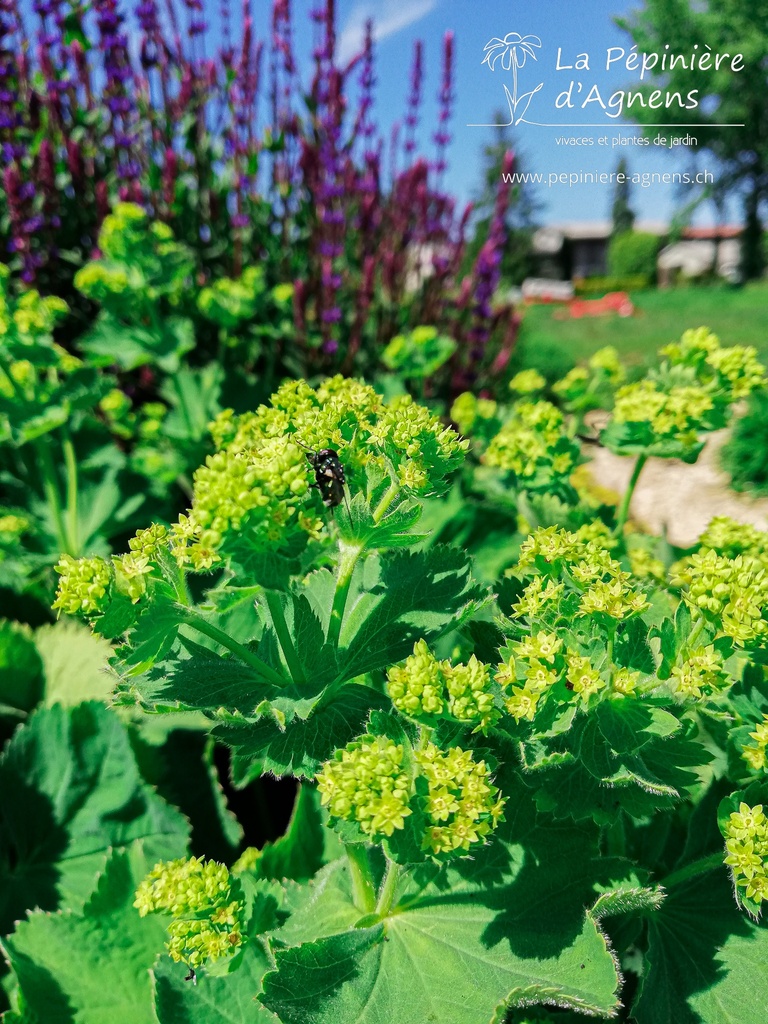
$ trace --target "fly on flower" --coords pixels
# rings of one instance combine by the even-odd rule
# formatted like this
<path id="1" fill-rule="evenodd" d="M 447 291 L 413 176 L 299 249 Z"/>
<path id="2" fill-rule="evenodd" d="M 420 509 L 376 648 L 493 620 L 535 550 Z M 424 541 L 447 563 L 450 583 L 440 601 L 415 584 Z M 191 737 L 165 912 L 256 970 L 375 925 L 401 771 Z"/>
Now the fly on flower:
<path id="1" fill-rule="evenodd" d="M 344 469 L 339 459 L 338 454 L 334 449 L 326 448 L 316 451 L 309 448 L 300 441 L 294 438 L 297 444 L 306 450 L 308 460 L 315 474 L 315 486 L 320 492 L 324 504 L 330 508 L 334 508 L 346 499 L 345 489 L 346 479 Z"/>

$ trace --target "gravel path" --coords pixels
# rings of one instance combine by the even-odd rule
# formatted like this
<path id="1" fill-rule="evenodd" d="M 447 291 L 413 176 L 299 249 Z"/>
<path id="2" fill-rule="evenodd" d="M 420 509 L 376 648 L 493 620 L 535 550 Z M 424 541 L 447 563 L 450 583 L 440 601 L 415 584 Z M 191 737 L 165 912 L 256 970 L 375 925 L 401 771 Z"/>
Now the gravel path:
<path id="1" fill-rule="evenodd" d="M 685 547 L 694 543 L 714 516 L 724 516 L 768 530 L 768 498 L 755 499 L 730 490 L 728 474 L 720 468 L 718 453 L 728 435 L 728 429 L 712 433 L 696 464 L 689 465 L 673 459 L 649 459 L 642 472 L 631 503 L 630 512 L 633 519 L 650 533 L 660 535 L 665 525 L 670 543 Z M 634 459 L 617 456 L 605 449 L 590 446 L 592 458 L 589 468 L 592 477 L 597 484 L 623 494 L 629 481 L 634 463 Z"/>

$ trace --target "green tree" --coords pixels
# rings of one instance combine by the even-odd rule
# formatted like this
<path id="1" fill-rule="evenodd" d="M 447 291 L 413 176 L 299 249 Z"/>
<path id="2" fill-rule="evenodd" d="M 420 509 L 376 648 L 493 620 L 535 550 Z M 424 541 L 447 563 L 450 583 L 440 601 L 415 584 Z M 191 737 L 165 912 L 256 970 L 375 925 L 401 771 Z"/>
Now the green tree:
<path id="1" fill-rule="evenodd" d="M 631 190 L 626 159 L 622 157 L 618 162 L 616 169 L 616 182 L 612 207 L 612 235 L 616 236 L 632 230 L 635 219 L 635 214 L 630 205 Z"/>
<path id="2" fill-rule="evenodd" d="M 465 265 L 470 266 L 487 238 L 496 200 L 505 155 L 509 150 L 515 153 L 515 171 L 519 173 L 525 169 L 525 158 L 521 156 L 509 126 L 500 124 L 505 115 L 497 111 L 492 119 L 496 122 L 491 141 L 482 148 L 481 184 L 473 197 L 474 213 L 474 231 L 466 250 Z M 512 186 L 506 219 L 507 241 L 501 267 L 502 278 L 506 284 L 519 284 L 536 270 L 532 241 L 538 215 L 544 206 L 538 201 L 532 184 L 518 182 Z"/>
<path id="3" fill-rule="evenodd" d="M 768 195 L 768 108 L 765 103 L 768 44 L 768 4 L 763 0 L 645 0 L 645 7 L 628 17 L 617 18 L 617 24 L 631 35 L 641 53 L 701 54 L 705 52 L 743 54 L 743 69 L 732 72 L 730 59 L 718 68 L 683 68 L 679 62 L 673 70 L 662 70 L 660 59 L 652 81 L 642 88 L 648 93 L 661 86 L 669 94 L 679 91 L 684 99 L 690 90 L 698 90 L 699 106 L 690 110 L 672 103 L 659 119 L 659 110 L 633 104 L 631 114 L 643 125 L 661 120 L 697 126 L 688 130 L 692 138 L 691 149 L 710 153 L 721 163 L 721 172 L 712 192 L 738 194 L 743 202 L 745 230 L 743 241 L 742 269 L 746 277 L 759 276 L 764 266 L 761 239 L 760 210 Z M 669 138 L 682 133 L 678 128 L 651 129 Z M 724 124 L 743 125 L 747 127 L 715 127 Z"/>

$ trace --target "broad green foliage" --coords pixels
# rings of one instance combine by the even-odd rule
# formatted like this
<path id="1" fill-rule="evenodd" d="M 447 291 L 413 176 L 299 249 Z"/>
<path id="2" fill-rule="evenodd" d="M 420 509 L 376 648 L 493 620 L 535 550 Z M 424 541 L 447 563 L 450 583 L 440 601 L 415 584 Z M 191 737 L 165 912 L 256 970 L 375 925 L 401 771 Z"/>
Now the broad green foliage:
<path id="1" fill-rule="evenodd" d="M 544 380 L 531 372 L 513 379 L 511 405 L 463 394 L 450 413 L 469 441 L 409 397 L 386 398 L 358 380 L 289 381 L 252 413 L 219 412 L 212 424 L 213 450 L 191 478 L 187 512 L 140 527 L 120 553 L 62 553 L 56 610 L 87 620 L 96 637 L 71 620 L 34 630 L 5 622 L 0 630 L 0 681 L 9 740 L 0 763 L 0 903 L 12 1024 L 31 1018 L 216 1023 L 220 1022 L 525 1024 L 597 1016 L 629 1021 L 762 1024 L 768 1004 L 760 970 L 766 933 L 760 914 L 768 891 L 768 688 L 768 535 L 722 517 L 714 519 L 693 549 L 684 552 L 625 529 L 632 487 L 650 455 L 696 457 L 704 434 L 728 421 L 732 404 L 761 383 L 763 372 L 748 349 L 725 349 L 702 328 L 665 349 L 660 366 L 644 381 L 628 384 L 614 351 L 604 349 L 542 399 Z M 227 809 L 213 764 L 213 743 L 228 747 L 231 782 L 246 789 L 267 775 L 297 779 L 299 792 L 286 834 L 261 848 L 239 848 L 244 833 Z M 632 485 L 616 510 L 584 498 L 572 479 L 587 411 L 610 413 L 598 432 L 604 443 L 636 459 Z M 116 704 L 78 703 L 69 659 L 77 660 L 84 690 Z M 122 957 L 127 978 L 102 999 L 99 977 L 113 978 Z"/>
<path id="2" fill-rule="evenodd" d="M 107 667 L 111 652 L 110 645 L 91 634 L 80 622 L 69 619 L 33 630 L 26 626 L 6 620 L 0 620 L 0 719 L 17 720 L 41 702 L 48 706 L 58 703 L 68 707 L 89 699 L 107 700 L 113 688 L 114 680 Z"/>
<path id="3" fill-rule="evenodd" d="M 166 804 L 145 784 L 139 772 L 125 727 L 100 703 L 93 702 L 66 709 L 59 705 L 39 709 L 17 730 L 3 752 L 0 764 L 0 933 L 7 934 L 27 910 L 79 909 L 91 893 L 95 876 L 103 869 L 110 849 L 121 849 L 141 839 L 147 860 L 183 854 L 189 825 L 178 811 Z"/>
<path id="4" fill-rule="evenodd" d="M 36 910 L 1 945 L 18 979 L 21 1004 L 24 1010 L 23 1018 L 61 1024 L 77 1019 L 85 1024 L 112 1024 L 119 1020 L 130 1020 L 139 1024 L 154 1024 L 149 971 L 156 957 L 158 945 L 162 940 L 162 927 L 155 921 L 141 919 L 132 906 L 137 878 L 150 862 L 139 845 L 130 853 L 113 853 L 100 876 L 91 876 L 91 883 L 98 882 L 94 891 L 80 911 L 64 910 L 51 914 Z"/>

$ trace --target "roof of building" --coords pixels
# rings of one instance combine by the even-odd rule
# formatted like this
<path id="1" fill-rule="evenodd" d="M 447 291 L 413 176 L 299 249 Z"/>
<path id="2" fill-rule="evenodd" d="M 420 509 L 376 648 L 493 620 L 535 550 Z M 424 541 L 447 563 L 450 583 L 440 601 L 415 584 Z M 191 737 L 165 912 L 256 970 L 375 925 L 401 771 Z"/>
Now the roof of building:
<path id="1" fill-rule="evenodd" d="M 548 225 L 539 229 L 534 236 L 534 246 L 538 251 L 550 253 L 559 251 L 565 239 L 572 241 L 607 241 L 612 233 L 612 222 L 608 220 L 596 220 L 587 222 L 564 222 Z M 682 240 L 713 240 L 737 238 L 742 234 L 743 228 L 738 225 L 709 225 L 683 228 L 679 235 Z M 648 220 L 637 220 L 634 225 L 634 231 L 658 235 L 661 239 L 670 233 L 670 226 L 667 222 Z"/>

